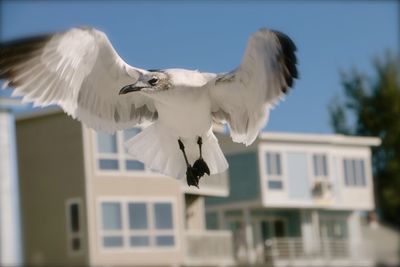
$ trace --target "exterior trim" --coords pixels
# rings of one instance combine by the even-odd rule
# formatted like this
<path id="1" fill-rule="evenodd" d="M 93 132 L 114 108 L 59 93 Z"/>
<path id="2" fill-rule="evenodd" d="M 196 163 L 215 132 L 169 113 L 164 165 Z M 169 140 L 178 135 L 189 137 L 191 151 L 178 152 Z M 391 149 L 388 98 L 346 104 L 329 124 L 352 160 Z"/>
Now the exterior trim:
<path id="1" fill-rule="evenodd" d="M 82 200 L 79 196 L 74 198 L 70 198 L 66 199 L 65 204 L 66 220 L 67 248 L 67 255 L 71 257 L 74 256 L 79 256 L 83 254 L 84 254 L 84 246 L 86 242 L 83 231 L 83 217 L 84 213 L 83 209 Z M 77 204 L 79 208 L 78 209 L 79 213 L 78 214 L 79 228 L 80 226 L 78 233 L 72 233 L 70 229 L 71 229 L 71 218 L 70 214 L 69 209 L 72 204 Z M 79 250 L 76 251 L 72 250 L 71 245 L 71 240 L 74 238 L 79 238 L 80 240 L 80 246 Z"/>
<path id="2" fill-rule="evenodd" d="M 96 199 L 96 210 L 97 208 L 96 217 L 97 221 L 96 225 L 99 234 L 96 238 L 96 245 L 101 253 L 118 253 L 137 252 L 152 253 L 162 251 L 172 251 L 176 252 L 180 249 L 179 230 L 180 225 L 177 207 L 176 199 L 172 197 L 146 197 L 114 196 L 101 196 Z M 153 204 L 155 202 L 166 202 L 171 203 L 172 211 L 173 229 L 171 230 L 155 230 L 160 233 L 164 232 L 168 234 L 172 233 L 175 240 L 175 245 L 166 247 L 152 246 L 140 248 L 134 248 L 125 246 L 118 248 L 105 248 L 102 244 L 101 239 L 104 235 L 104 231 L 102 228 L 102 217 L 101 204 L 105 202 L 119 202 L 122 206 L 121 214 L 123 227 L 121 231 L 117 229 L 118 233 L 122 232 L 123 239 L 124 238 L 128 237 L 130 231 L 124 226 L 128 221 L 128 215 L 126 209 L 128 202 L 144 202 L 148 205 L 149 203 Z M 149 223 L 154 222 L 153 214 L 150 212 L 148 215 L 150 219 Z M 149 234 L 149 236 L 153 236 L 154 229 L 150 229 L 145 232 Z"/>
<path id="3" fill-rule="evenodd" d="M 343 145 L 366 146 L 380 146 L 381 142 L 380 138 L 372 137 L 348 136 L 336 134 L 308 134 L 294 133 L 270 132 L 266 133 L 262 132 L 259 136 L 262 141 L 268 141 L 293 143 L 320 143 L 334 145 Z"/>

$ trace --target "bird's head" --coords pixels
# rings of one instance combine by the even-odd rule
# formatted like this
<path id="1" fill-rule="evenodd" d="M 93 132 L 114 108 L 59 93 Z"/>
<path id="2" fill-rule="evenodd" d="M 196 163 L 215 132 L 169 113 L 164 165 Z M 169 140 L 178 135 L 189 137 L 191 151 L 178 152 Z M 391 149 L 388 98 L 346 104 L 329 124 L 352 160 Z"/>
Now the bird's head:
<path id="1" fill-rule="evenodd" d="M 147 73 L 142 75 L 135 83 L 127 85 L 120 89 L 119 95 L 126 94 L 132 92 L 137 92 L 139 91 L 149 93 L 155 93 L 165 91 L 173 87 L 167 74 L 162 72 L 151 71 Z"/>

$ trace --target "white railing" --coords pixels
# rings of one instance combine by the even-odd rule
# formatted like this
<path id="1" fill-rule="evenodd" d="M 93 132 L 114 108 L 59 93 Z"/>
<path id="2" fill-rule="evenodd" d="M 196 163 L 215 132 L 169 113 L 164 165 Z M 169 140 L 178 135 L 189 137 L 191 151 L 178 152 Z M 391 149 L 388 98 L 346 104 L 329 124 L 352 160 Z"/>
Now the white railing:
<path id="1" fill-rule="evenodd" d="M 234 262 L 233 258 L 232 235 L 230 231 L 214 230 L 216 231 L 190 231 L 186 233 L 186 240 L 185 265 L 192 266 L 207 266 L 211 265 L 216 266 L 223 266 L 232 265 Z"/>
<path id="2" fill-rule="evenodd" d="M 300 238 L 274 238 L 266 241 L 265 246 L 264 256 L 266 261 L 272 261 L 278 259 L 317 259 L 315 258 L 324 259 L 346 259 L 350 258 L 350 249 L 348 240 L 344 239 L 334 239 L 324 240 L 317 243 L 305 245 L 303 240 Z"/>

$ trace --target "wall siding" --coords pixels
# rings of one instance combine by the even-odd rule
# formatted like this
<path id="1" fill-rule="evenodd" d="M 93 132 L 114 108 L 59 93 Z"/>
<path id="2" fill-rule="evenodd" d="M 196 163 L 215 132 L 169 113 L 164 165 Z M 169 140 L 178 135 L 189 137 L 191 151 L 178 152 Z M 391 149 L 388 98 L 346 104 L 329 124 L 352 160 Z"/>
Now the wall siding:
<path id="1" fill-rule="evenodd" d="M 292 209 L 288 210 L 288 209 L 283 210 L 273 209 L 259 209 L 257 210 L 252 210 L 251 212 L 251 216 L 254 217 L 269 217 L 273 218 L 277 217 L 285 219 L 287 223 L 287 228 L 289 238 L 290 237 L 300 237 L 301 235 L 301 223 L 300 210 L 296 210 Z"/>
<path id="2" fill-rule="evenodd" d="M 87 265 L 87 238 L 85 229 L 86 221 L 85 217 L 81 218 L 81 222 L 84 239 L 82 244 L 84 253 L 74 256 L 68 256 L 67 241 L 66 210 L 65 201 L 69 198 L 81 197 L 82 203 L 81 209 L 85 210 L 84 164 L 82 146 L 82 133 L 81 124 L 62 113 L 35 118 L 17 121 L 17 141 L 20 177 L 21 206 L 23 223 L 24 257 L 26 265 L 61 266 L 80 266 Z"/>
<path id="3" fill-rule="evenodd" d="M 247 153 L 226 156 L 229 164 L 229 176 L 230 192 L 229 197 L 224 198 L 216 197 L 212 197 L 206 198 L 206 204 L 209 205 L 246 201 L 251 201 L 258 200 L 260 196 L 259 181 L 258 164 L 258 160 L 256 152 L 251 152 Z"/>

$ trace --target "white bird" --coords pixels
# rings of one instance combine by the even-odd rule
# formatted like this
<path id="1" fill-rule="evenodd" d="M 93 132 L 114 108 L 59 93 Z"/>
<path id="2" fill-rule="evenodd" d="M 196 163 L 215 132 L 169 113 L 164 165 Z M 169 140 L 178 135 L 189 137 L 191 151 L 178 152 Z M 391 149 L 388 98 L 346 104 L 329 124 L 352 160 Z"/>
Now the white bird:
<path id="1" fill-rule="evenodd" d="M 229 166 L 212 131 L 212 121 L 228 123 L 233 141 L 250 145 L 267 122 L 270 108 L 276 104 L 293 84 L 293 79 L 298 77 L 296 65 L 295 46 L 291 39 L 283 33 L 262 28 L 250 37 L 241 63 L 237 69 L 228 73 L 218 74 L 181 69 L 146 70 L 130 66 L 117 54 L 106 35 L 101 31 L 91 28 L 73 28 L 68 31 L 5 42 L 0 44 L 0 78 L 5 80 L 3 87 L 14 86 L 13 96 L 23 96 L 23 101 L 30 101 L 39 106 L 57 104 L 68 114 L 94 129 L 111 133 L 119 130 L 131 128 L 146 121 L 152 123 L 139 134 L 127 141 L 126 145 L 130 154 L 150 168 L 166 175 L 179 178 L 186 176 L 188 185 L 198 186 L 199 180 L 203 175 L 224 172 Z"/>

